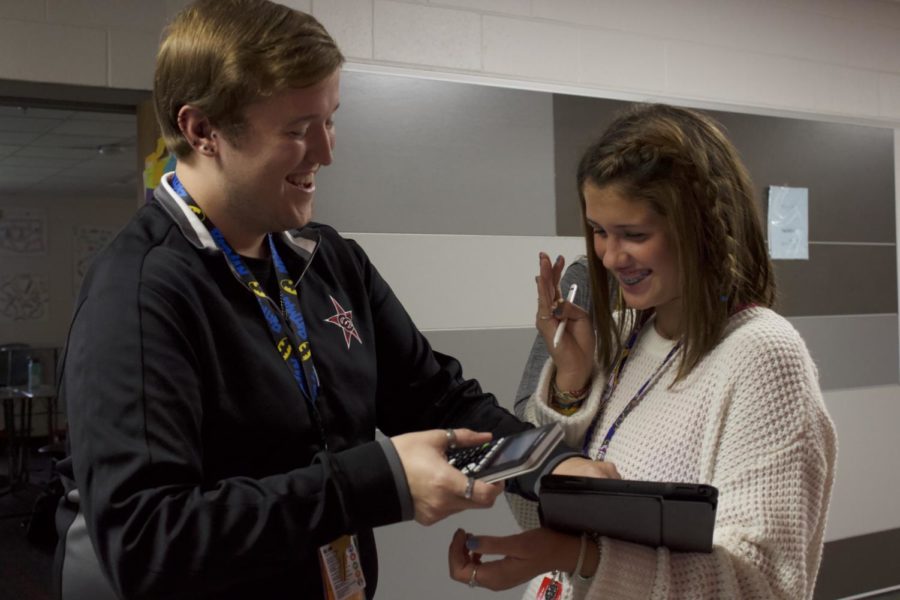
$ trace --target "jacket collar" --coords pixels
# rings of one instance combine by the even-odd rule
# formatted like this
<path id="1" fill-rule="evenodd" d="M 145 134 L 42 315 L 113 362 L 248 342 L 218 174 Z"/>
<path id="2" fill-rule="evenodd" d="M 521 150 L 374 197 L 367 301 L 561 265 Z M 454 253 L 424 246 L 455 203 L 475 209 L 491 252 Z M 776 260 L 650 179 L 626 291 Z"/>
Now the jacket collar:
<path id="1" fill-rule="evenodd" d="M 160 204 L 164 210 L 176 224 L 184 237 L 198 249 L 204 249 L 216 252 L 220 251 L 205 225 L 198 218 L 178 194 L 173 189 L 169 181 L 173 173 L 169 172 L 164 174 L 158 186 L 154 191 L 154 197 Z M 311 228 L 304 228 L 281 232 L 277 234 L 284 244 L 306 262 L 312 259 L 320 240 L 319 232 Z"/>

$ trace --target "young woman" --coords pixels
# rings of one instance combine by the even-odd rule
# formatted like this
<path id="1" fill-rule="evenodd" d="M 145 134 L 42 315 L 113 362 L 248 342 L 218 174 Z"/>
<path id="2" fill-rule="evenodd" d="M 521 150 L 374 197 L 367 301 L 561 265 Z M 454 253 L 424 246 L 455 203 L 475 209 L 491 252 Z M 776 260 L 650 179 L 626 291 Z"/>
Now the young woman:
<path id="1" fill-rule="evenodd" d="M 534 504 L 515 497 L 509 500 L 525 533 L 503 538 L 455 534 L 450 550 L 450 575 L 460 581 L 500 590 L 531 580 L 525 598 L 811 598 L 821 555 L 826 513 L 832 485 L 836 444 L 834 429 L 822 400 L 816 369 L 800 336 L 786 320 L 773 311 L 775 284 L 749 177 L 734 148 L 711 119 L 692 111 L 661 105 L 637 107 L 617 119 L 583 157 L 577 172 L 592 278 L 593 317 L 561 299 L 558 284 L 563 265 L 541 254 L 537 327 L 551 353 L 536 390 L 526 407 L 526 416 L 538 425 L 557 420 L 564 425 L 568 442 L 626 479 L 706 483 L 718 487 L 719 500 L 713 553 L 682 553 L 601 537 L 573 536 L 538 528 Z M 551 342 L 561 318 L 568 324 L 557 348 Z M 481 562 L 482 554 L 503 554 L 504 560 Z"/>

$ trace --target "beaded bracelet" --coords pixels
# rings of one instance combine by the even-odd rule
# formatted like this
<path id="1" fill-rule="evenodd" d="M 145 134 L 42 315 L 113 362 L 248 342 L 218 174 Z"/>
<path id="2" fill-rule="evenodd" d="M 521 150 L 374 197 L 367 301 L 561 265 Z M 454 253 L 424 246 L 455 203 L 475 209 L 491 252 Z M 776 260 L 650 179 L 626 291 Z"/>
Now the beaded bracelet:
<path id="1" fill-rule="evenodd" d="M 576 413 L 581 408 L 585 401 L 577 401 L 573 403 L 565 405 L 557 403 L 552 396 L 549 402 L 550 409 L 551 408 L 558 413 L 564 416 L 570 416 Z"/>
<path id="2" fill-rule="evenodd" d="M 586 398 L 590 390 L 590 384 L 581 389 L 570 391 L 566 391 L 560 390 L 556 383 L 555 376 L 551 381 L 551 395 L 557 402 L 559 404 L 564 406 L 573 404 L 577 402 L 583 402 Z"/>
<path id="3" fill-rule="evenodd" d="M 590 385 L 586 386 L 585 388 L 573 391 L 563 391 L 558 388 L 554 377 L 551 381 L 549 404 L 554 410 L 565 416 L 570 416 L 579 410 L 586 400 L 590 389 Z"/>

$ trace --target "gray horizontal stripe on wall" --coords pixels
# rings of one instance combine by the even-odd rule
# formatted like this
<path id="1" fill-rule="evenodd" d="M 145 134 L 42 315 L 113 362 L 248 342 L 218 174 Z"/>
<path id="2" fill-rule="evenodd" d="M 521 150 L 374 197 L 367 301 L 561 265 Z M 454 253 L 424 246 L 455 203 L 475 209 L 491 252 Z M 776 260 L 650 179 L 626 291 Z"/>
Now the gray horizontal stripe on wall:
<path id="1" fill-rule="evenodd" d="M 552 109 L 552 95 L 544 93 L 370 73 L 346 72 L 342 75 L 341 107 L 336 116 L 337 139 L 334 164 L 318 171 L 315 218 L 340 230 L 379 233 L 431 233 L 497 235 L 555 235 Z"/>
<path id="2" fill-rule="evenodd" d="M 842 315 L 815 317 L 792 317 L 788 319 L 802 336 L 818 368 L 820 385 L 825 390 L 896 384 L 900 381 L 898 349 L 898 314 L 882 315 Z"/>
<path id="3" fill-rule="evenodd" d="M 788 316 L 797 316 L 859 314 L 884 314 L 897 312 L 897 255 L 895 246 L 817 245 L 811 245 L 809 249 L 809 260 L 774 260 L 778 290 L 777 311 Z"/>
<path id="4" fill-rule="evenodd" d="M 820 385 L 825 390 L 896 384 L 898 380 L 898 347 L 897 342 L 898 318 L 896 314 L 871 316 L 849 315 L 822 317 L 793 317 L 789 320 L 802 336 L 818 368 Z M 512 328 L 508 329 L 435 330 L 423 332 L 435 350 L 456 357 L 461 362 L 465 377 L 478 379 L 483 389 L 496 395 L 501 404 L 508 409 L 512 408 L 515 394 L 536 333 L 533 328 Z"/>
<path id="5" fill-rule="evenodd" d="M 895 242 L 894 150 L 892 129 L 716 111 L 704 111 L 719 121 L 739 151 L 751 174 L 763 218 L 767 213 L 767 190 L 773 185 L 809 188 L 809 233 L 811 241 Z M 558 95 L 554 96 L 554 117 L 557 205 L 557 231 L 559 235 L 579 235 L 581 229 L 575 177 L 577 165 L 584 150 L 594 141 L 617 114 L 631 104 L 623 101 Z"/>
<path id="6" fill-rule="evenodd" d="M 900 554 L 900 528 L 828 542 L 825 546 L 814 597 L 817 600 L 832 600 L 854 596 L 877 590 L 890 589 L 900 584 L 900 571 L 897 567 Z"/>

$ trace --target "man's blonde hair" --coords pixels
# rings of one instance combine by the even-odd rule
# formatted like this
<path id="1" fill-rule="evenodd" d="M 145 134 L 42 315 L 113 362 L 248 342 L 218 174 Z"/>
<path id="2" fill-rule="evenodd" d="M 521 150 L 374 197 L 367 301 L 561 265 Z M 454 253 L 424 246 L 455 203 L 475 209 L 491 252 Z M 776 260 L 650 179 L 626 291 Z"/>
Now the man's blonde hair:
<path id="1" fill-rule="evenodd" d="M 154 100 L 157 119 L 168 149 L 180 159 L 191 153 L 192 147 L 179 128 L 178 113 L 185 104 L 199 109 L 231 140 L 239 138 L 244 122 L 244 109 L 252 102 L 290 88 L 304 88 L 323 81 L 343 64 L 344 58 L 326 29 L 311 15 L 265 0 L 198 0 L 181 12 L 167 28 L 157 56 L 154 84 Z"/>

